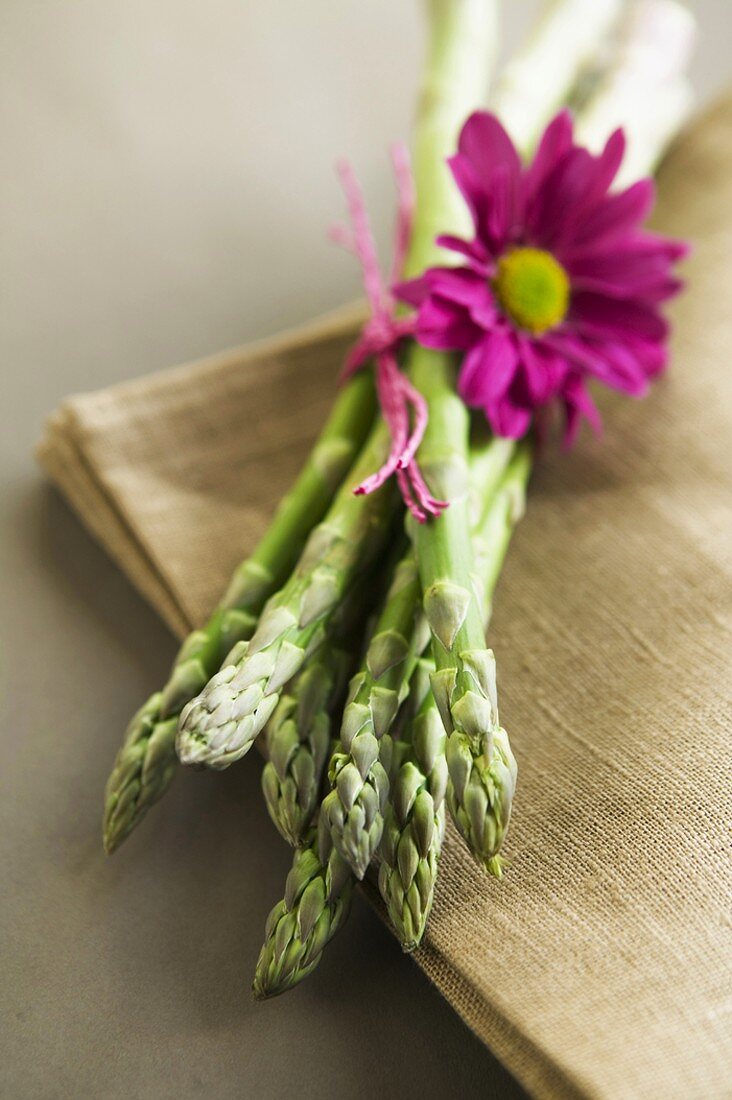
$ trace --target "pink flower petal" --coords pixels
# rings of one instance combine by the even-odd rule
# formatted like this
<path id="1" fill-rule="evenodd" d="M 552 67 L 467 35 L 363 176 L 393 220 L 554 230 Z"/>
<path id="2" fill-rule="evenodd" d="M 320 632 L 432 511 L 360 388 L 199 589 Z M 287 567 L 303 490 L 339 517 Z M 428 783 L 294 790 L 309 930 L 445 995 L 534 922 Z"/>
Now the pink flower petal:
<path id="1" fill-rule="evenodd" d="M 534 407 L 546 404 L 557 392 L 564 376 L 567 372 L 566 365 L 558 354 L 540 341 L 530 339 L 522 335 L 519 339 L 518 345 L 528 399 Z"/>
<path id="2" fill-rule="evenodd" d="M 487 223 L 489 205 L 487 191 L 486 180 L 479 176 L 473 163 L 466 157 L 458 153 L 447 159 L 447 164 L 472 216 L 473 222 L 479 237 L 484 230 Z"/>
<path id="3" fill-rule="evenodd" d="M 485 343 L 481 341 L 468 350 L 463 359 L 458 377 L 458 392 L 462 400 L 470 407 L 482 407 L 485 403 L 484 398 L 485 378 L 489 368 L 486 359 Z"/>
<path id="4" fill-rule="evenodd" d="M 555 166 L 546 179 L 531 208 L 527 210 L 527 224 L 533 242 L 546 249 L 554 250 L 557 244 L 571 239 L 571 231 L 585 212 L 592 178 L 593 158 L 585 148 L 573 147 Z"/>
<path id="5" fill-rule="evenodd" d="M 472 320 L 482 328 L 488 330 L 493 328 L 502 318 L 488 283 L 486 281 L 480 295 L 476 295 L 469 307 L 469 312 Z"/>
<path id="6" fill-rule="evenodd" d="M 473 407 L 483 407 L 501 397 L 512 383 L 518 362 L 517 349 L 511 333 L 502 326 L 486 333 L 482 340 L 466 355 L 461 368 L 458 381 L 458 391 L 467 404 Z"/>
<path id="7" fill-rule="evenodd" d="M 517 405 L 507 396 L 503 396 L 489 403 L 485 409 L 486 416 L 493 430 L 496 434 L 507 438 L 518 439 L 524 436 L 530 427 L 533 413 L 532 409 Z"/>
<path id="8" fill-rule="evenodd" d="M 559 331 L 551 335 L 550 345 L 573 369 L 572 373 L 588 373 L 609 387 L 636 397 L 641 396 L 647 391 L 648 386 L 646 373 L 642 365 L 629 349 L 618 342 L 581 339 L 572 334 Z"/>
<path id="9" fill-rule="evenodd" d="M 630 336 L 625 339 L 625 344 L 641 365 L 647 377 L 651 380 L 665 369 L 668 361 L 668 346 L 664 343 L 648 340 L 635 336 Z"/>
<path id="10" fill-rule="evenodd" d="M 647 234 L 637 233 L 627 235 L 613 242 L 580 251 L 566 264 L 574 290 L 587 290 L 615 298 L 642 298 L 649 301 L 657 302 L 669 297 L 681 288 L 681 281 L 669 276 L 668 245 Z"/>
<path id="11" fill-rule="evenodd" d="M 578 249 L 585 247 L 589 244 L 597 246 L 600 241 L 605 242 L 621 233 L 625 233 L 639 224 L 647 217 L 653 207 L 655 199 L 655 191 L 653 183 L 650 179 L 642 179 L 623 191 L 608 195 L 605 200 L 594 208 L 579 227 L 572 247 Z"/>
<path id="12" fill-rule="evenodd" d="M 596 202 L 605 196 L 617 174 L 622 162 L 626 146 L 626 139 L 622 128 L 618 128 L 609 137 L 602 151 L 595 160 L 595 167 L 592 190 L 592 194 L 587 199 Z"/>
<path id="13" fill-rule="evenodd" d="M 482 297 L 488 290 L 488 285 L 486 279 L 468 267 L 442 268 L 435 267 L 429 270 L 424 277 L 431 293 L 437 295 L 446 300 L 469 306 L 478 298 Z"/>
<path id="14" fill-rule="evenodd" d="M 508 235 L 516 217 L 517 187 L 516 179 L 504 162 L 487 169 L 483 176 L 479 177 L 473 164 L 463 154 L 459 153 L 448 159 L 448 163 L 458 186 L 469 207 L 478 236 L 483 243 L 487 256 L 493 257 L 499 254 L 505 246 Z"/>
<path id="15" fill-rule="evenodd" d="M 593 372 L 596 378 L 612 388 L 637 398 L 645 396 L 649 388 L 648 377 L 643 365 L 632 352 L 630 348 L 616 343 L 607 342 L 603 344 L 599 342 L 593 346 L 602 370 Z"/>
<path id="16" fill-rule="evenodd" d="M 467 311 L 457 304 L 432 294 L 424 301 L 419 310 L 417 330 L 420 342 L 425 346 L 439 350 L 467 350 L 482 337 L 482 330 L 472 322 Z"/>
<path id="17" fill-rule="evenodd" d="M 524 171 L 522 189 L 524 210 L 540 190 L 549 174 L 572 146 L 573 124 L 571 113 L 567 109 L 563 110 L 550 122 L 540 140 L 532 164 Z"/>
<path id="18" fill-rule="evenodd" d="M 672 298 L 683 289 L 684 283 L 680 279 L 669 277 L 659 271 L 658 277 L 654 279 L 647 278 L 634 280 L 627 276 L 616 282 L 596 276 L 584 276 L 573 279 L 573 285 L 579 290 L 589 291 L 612 298 L 624 300 L 634 297 L 642 298 L 645 303 L 655 305 Z"/>
<path id="19" fill-rule="evenodd" d="M 603 150 L 597 157 L 583 148 L 575 146 L 561 158 L 546 178 L 540 193 L 533 205 L 530 218 L 527 210 L 527 221 L 531 222 L 537 241 L 554 250 L 560 259 L 581 233 L 586 220 L 591 216 L 592 211 L 604 203 L 608 189 L 617 173 L 625 147 L 625 138 L 622 130 L 616 130 L 609 138 Z"/>
<path id="20" fill-rule="evenodd" d="M 643 244 L 649 249 L 665 257 L 668 263 L 684 260 L 691 252 L 690 242 L 668 237 L 643 229 L 637 231 L 633 236 L 639 247 Z"/>
<path id="21" fill-rule="evenodd" d="M 475 323 L 483 328 L 491 328 L 496 322 L 498 315 L 489 281 L 469 267 L 436 267 L 428 270 L 425 275 L 409 284 L 402 284 L 394 288 L 395 295 L 400 299 L 416 305 L 426 304 L 420 314 L 419 331 L 421 336 L 424 326 L 432 329 L 441 322 L 452 325 L 455 311 L 444 312 L 448 303 L 465 307 L 468 315 Z M 426 303 L 427 299 L 434 301 L 437 313 Z"/>
<path id="22" fill-rule="evenodd" d="M 478 111 L 472 114 L 462 128 L 458 142 L 458 152 L 447 161 L 454 177 L 471 211 L 478 234 L 490 253 L 494 254 L 504 246 L 508 233 L 517 219 L 521 166 L 519 157 L 508 134 L 495 116 L 487 112 Z"/>
<path id="23" fill-rule="evenodd" d="M 488 215 L 485 230 L 493 254 L 497 255 L 505 249 L 514 222 L 516 201 L 515 184 L 509 175 L 509 171 L 505 165 L 499 165 L 492 174 L 488 187 Z"/>
<path id="24" fill-rule="evenodd" d="M 461 131 L 458 142 L 458 150 L 460 155 L 471 164 L 477 177 L 483 182 L 488 180 L 498 166 L 503 165 L 507 170 L 509 179 L 514 186 L 518 183 L 521 167 L 520 159 L 511 139 L 495 115 L 485 111 L 476 111 L 467 119 Z"/>
<path id="25" fill-rule="evenodd" d="M 621 342 L 629 335 L 636 335 L 649 340 L 664 341 L 668 334 L 668 322 L 653 308 L 637 301 L 621 301 L 588 291 L 579 291 L 573 295 L 568 325 L 577 332 L 614 338 Z"/>
<path id="26" fill-rule="evenodd" d="M 472 269 L 486 277 L 493 274 L 495 270 L 495 265 L 487 249 L 478 238 L 470 241 L 451 235 L 441 235 L 436 238 L 436 244 L 444 248 L 462 255 L 468 259 Z"/>
<path id="27" fill-rule="evenodd" d="M 565 450 L 571 448 L 576 440 L 583 416 L 587 420 L 596 433 L 600 435 L 602 428 L 601 417 L 581 377 L 577 375 L 568 379 L 562 395 L 565 405 L 566 425 L 564 439 Z"/>
<path id="28" fill-rule="evenodd" d="M 425 274 L 412 279 L 397 283 L 391 287 L 391 291 L 394 297 L 398 300 L 414 307 L 418 306 L 422 303 L 429 293 L 429 285 Z"/>

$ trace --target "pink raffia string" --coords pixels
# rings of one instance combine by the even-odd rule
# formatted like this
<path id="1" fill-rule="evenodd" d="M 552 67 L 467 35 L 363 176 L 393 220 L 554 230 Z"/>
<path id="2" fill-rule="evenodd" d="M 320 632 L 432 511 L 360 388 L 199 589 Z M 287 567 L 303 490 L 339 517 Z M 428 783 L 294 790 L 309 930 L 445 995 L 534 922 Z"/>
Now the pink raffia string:
<path id="1" fill-rule="evenodd" d="M 407 508 L 419 522 L 426 522 L 430 516 L 439 516 L 448 505 L 430 494 L 415 457 L 427 426 L 428 412 L 426 400 L 400 370 L 396 354 L 399 344 L 414 333 L 415 318 L 396 316 L 396 303 L 390 288 L 401 276 L 411 235 L 414 209 L 414 190 L 408 151 L 401 145 L 395 145 L 391 151 L 398 195 L 398 206 L 392 267 L 388 284 L 383 279 L 360 185 L 350 164 L 344 160 L 339 161 L 337 168 L 348 206 L 351 228 L 336 226 L 330 230 L 331 239 L 356 256 L 362 268 L 364 289 L 371 308 L 371 315 L 346 360 L 343 377 L 347 378 L 373 358 L 376 364 L 376 387 L 380 408 L 391 437 L 390 453 L 381 468 L 354 489 L 355 494 L 367 494 L 376 490 L 394 475 Z"/>

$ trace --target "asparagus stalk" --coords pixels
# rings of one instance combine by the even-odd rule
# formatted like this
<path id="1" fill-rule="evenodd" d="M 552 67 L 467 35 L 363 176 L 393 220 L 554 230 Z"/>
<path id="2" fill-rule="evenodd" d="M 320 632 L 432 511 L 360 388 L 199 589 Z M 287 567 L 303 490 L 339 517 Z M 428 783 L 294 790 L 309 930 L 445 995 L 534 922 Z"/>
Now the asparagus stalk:
<path id="1" fill-rule="evenodd" d="M 378 885 L 392 924 L 405 950 L 410 951 L 417 947 L 422 937 L 431 909 L 445 824 L 445 796 L 447 788 L 447 769 L 445 755 L 445 730 L 429 691 L 420 709 L 404 730 L 400 765 L 394 777 L 385 816 L 385 826 L 379 853 Z M 424 659 L 424 674 L 429 677 L 434 670 L 433 661 Z"/>
<path id="2" fill-rule="evenodd" d="M 420 451 L 420 462 L 432 492 L 451 502 L 449 508 L 437 519 L 423 525 L 409 524 L 423 591 L 423 608 L 432 633 L 435 664 L 433 691 L 448 735 L 447 766 L 455 775 L 456 800 L 453 804 L 460 824 L 477 821 L 481 809 L 484 819 L 482 828 L 468 830 L 474 853 L 492 870 L 507 826 L 516 777 L 516 764 L 498 720 L 493 653 L 485 648 L 481 611 L 472 580 L 475 571 L 470 538 L 468 457 L 470 414 L 455 390 L 455 358 L 414 344 L 409 350 L 408 361 L 412 380 L 429 401 L 430 417 Z M 434 261 L 434 247 L 416 234 L 419 244 L 416 259 L 409 255 L 416 271 Z M 444 195 L 443 225 L 450 225 L 453 204 L 458 200 L 454 194 Z M 423 187 L 430 189 L 429 159 L 425 159 Z M 440 134 L 442 142 L 450 142 L 455 134 Z M 463 794 L 468 797 L 469 806 L 459 803 Z M 434 161 L 440 158 L 440 149 L 434 149 Z M 466 760 L 470 761 L 469 774 L 465 774 Z"/>
<path id="3" fill-rule="evenodd" d="M 254 995 L 258 1000 L 277 995 L 296 985 L 318 965 L 324 948 L 343 924 L 349 912 L 354 880 L 349 868 L 332 846 L 329 829 L 320 825 L 312 834 L 308 846 L 295 852 L 292 867 L 286 880 L 285 897 L 270 911 L 265 928 L 265 941 L 258 959 L 253 986 Z"/>
<path id="4" fill-rule="evenodd" d="M 693 96 L 686 72 L 696 35 L 696 21 L 691 11 L 678 0 L 639 0 L 628 13 L 615 54 L 599 77 L 595 89 L 580 112 L 577 128 L 577 139 L 594 151 L 599 149 L 611 131 L 622 124 L 627 138 L 627 150 L 614 185 L 620 189 L 653 171 L 664 149 L 689 117 Z"/>
<path id="5" fill-rule="evenodd" d="M 281 591 L 268 601 L 246 652 L 226 661 L 197 697 L 190 701 L 181 713 L 176 744 L 179 757 L 184 764 L 204 764 L 222 770 L 246 754 L 277 705 L 283 686 L 292 678 L 306 660 L 324 641 L 329 621 L 350 586 L 379 554 L 389 533 L 395 499 L 390 485 L 370 495 L 355 496 L 352 488 L 383 462 L 388 448 L 388 432 L 383 422 L 378 423 L 334 500 L 324 520 L 313 529 L 294 572 Z"/>
<path id="6" fill-rule="evenodd" d="M 410 528 L 423 588 L 423 606 L 432 634 L 436 669 L 432 681 L 433 692 L 448 735 L 447 750 L 448 768 L 453 779 L 456 801 L 450 806 L 460 827 L 468 820 L 472 826 L 466 837 L 474 853 L 490 870 L 502 843 L 509 817 L 516 776 L 516 764 L 498 720 L 493 653 L 485 648 L 481 610 L 472 580 L 474 569 L 468 513 L 468 447 L 469 413 L 455 391 L 453 362 L 446 356 L 415 346 L 410 356 L 412 379 L 429 401 L 430 418 L 419 456 L 429 485 L 450 501 L 450 507 L 435 522 Z M 482 813 L 481 827 L 475 827 Z M 461 803 L 464 795 L 470 804 Z"/>
<path id="7" fill-rule="evenodd" d="M 370 634 L 367 624 L 368 615 L 382 583 L 376 565 L 370 572 L 360 577 L 342 601 L 332 617 L 326 642 L 300 670 L 287 687 L 264 731 L 264 754 L 268 761 L 262 775 L 263 792 L 270 815 L 282 837 L 295 847 L 300 847 L 311 827 L 325 768 L 331 749 L 332 713 L 341 706 L 349 672 L 353 666 L 354 640 Z"/>
<path id="8" fill-rule="evenodd" d="M 238 568 L 221 603 L 204 627 L 190 633 L 176 656 L 168 681 L 161 692 L 155 693 L 133 717 L 127 729 L 106 788 L 102 836 L 106 852 L 113 852 L 167 789 L 177 769 L 175 742 L 178 716 L 185 704 L 198 694 L 237 641 L 251 637 L 266 599 L 285 581 L 313 525 L 321 519 L 367 435 L 374 417 L 375 399 L 373 384 L 366 371 L 359 373 L 340 392 L 329 417 L 290 493 L 281 501 L 270 527 L 250 556 Z"/>
<path id="9" fill-rule="evenodd" d="M 347 654 L 328 642 L 292 681 L 264 731 L 266 763 L 262 773 L 262 788 L 269 813 L 280 834 L 293 847 L 300 846 L 310 826 L 317 803 L 319 790 L 331 742 L 331 709 L 343 683 L 349 659 Z"/>
<path id="10" fill-rule="evenodd" d="M 475 567 L 473 582 L 483 614 L 484 628 L 486 632 L 492 613 L 492 599 L 500 574 L 514 527 L 524 514 L 526 501 L 526 489 L 533 465 L 533 442 L 527 437 L 513 445 L 511 460 L 502 471 L 499 483 L 495 491 L 490 490 L 485 494 L 481 516 L 472 524 L 473 533 L 472 538 Z M 471 466 L 471 474 L 475 478 L 475 471 Z M 497 444 L 496 439 L 490 449 Z"/>
<path id="11" fill-rule="evenodd" d="M 435 686 L 440 695 L 441 711 L 451 733 L 471 733 L 476 759 L 488 760 L 492 752 L 492 733 L 497 724 L 492 658 L 485 650 L 480 612 L 471 582 L 473 566 L 468 517 L 468 452 L 469 412 L 455 391 L 455 357 L 411 345 L 406 359 L 412 380 L 430 402 L 430 418 L 420 450 L 420 462 L 431 488 L 451 505 L 436 521 L 409 525 L 423 592 L 423 607 L 432 632 L 437 668 Z M 417 208 L 404 274 L 416 275 L 441 257 L 434 240 L 437 233 L 460 228 L 465 212 L 456 189 L 446 174 L 445 160 L 454 148 L 459 127 L 482 97 L 488 71 L 479 60 L 488 43 L 479 41 L 476 33 L 494 30 L 486 25 L 484 5 L 436 0 L 431 9 L 438 30 L 433 34 L 415 138 L 414 162 Z M 455 673 L 454 692 L 444 677 Z"/>
<path id="12" fill-rule="evenodd" d="M 260 1000 L 277 995 L 295 986 L 317 966 L 328 943 L 342 926 L 348 916 L 354 887 L 357 881 L 348 863 L 339 853 L 334 845 L 330 825 L 322 805 L 316 827 L 309 835 L 306 847 L 295 851 L 292 867 L 286 882 L 285 897 L 273 907 L 266 922 L 265 939 L 257 963 L 253 985 L 254 996 Z"/>
<path id="13" fill-rule="evenodd" d="M 485 647 L 480 609 L 472 583 L 474 568 L 470 539 L 468 499 L 469 482 L 468 467 L 469 412 L 456 393 L 454 357 L 412 345 L 407 360 L 412 380 L 429 401 L 430 417 L 419 457 L 432 490 L 451 505 L 439 518 L 423 525 L 409 524 L 423 591 L 423 607 L 432 632 L 436 670 L 432 685 L 451 741 L 457 790 L 471 793 L 471 820 L 476 814 L 475 800 L 485 804 L 486 827 L 481 831 L 479 851 L 486 854 L 485 835 L 493 836 L 486 862 L 496 855 L 505 831 L 515 779 L 515 764 L 498 726 L 493 656 Z M 436 225 L 443 232 L 457 226 L 464 213 L 456 188 L 445 185 L 443 161 L 453 149 L 460 124 L 480 97 L 480 93 L 437 112 L 426 126 L 417 129 L 415 175 L 418 200 L 414 230 L 406 266 L 408 275 L 416 275 L 440 258 L 434 241 Z M 458 39 L 446 52 L 434 54 L 435 68 L 426 86 L 446 87 L 455 79 L 465 51 L 470 57 L 473 43 Z M 480 794 L 474 794 L 475 783 L 467 783 L 463 774 L 464 748 L 468 747 Z"/>
<path id="14" fill-rule="evenodd" d="M 515 53 L 503 70 L 492 95 L 493 109 L 499 116 L 519 148 L 526 150 L 533 146 L 547 120 L 562 104 L 571 90 L 577 76 L 592 58 L 612 30 L 624 5 L 624 0 L 548 0 L 527 42 Z"/>
<path id="15" fill-rule="evenodd" d="M 329 826 L 335 848 L 350 866 L 357 878 L 363 878 L 379 843 L 383 826 L 382 812 L 388 791 L 388 766 L 391 744 L 389 733 L 401 705 L 409 690 L 409 680 L 417 659 L 427 641 L 419 614 L 419 581 L 411 547 L 398 565 L 366 654 L 364 667 L 353 677 L 340 729 L 340 744 L 332 755 L 329 767 L 330 791 L 323 802 L 323 815 Z"/>
<path id="16" fill-rule="evenodd" d="M 474 822 L 462 820 L 462 807 L 469 798 L 456 799 L 452 783 L 448 783 L 444 726 L 431 692 L 423 693 L 424 699 L 412 720 L 407 722 L 403 736 L 405 751 L 400 766 L 393 779 L 380 851 L 379 888 L 392 922 L 405 950 L 414 950 L 421 941 L 432 905 L 444 828 L 445 794 L 454 806 L 462 834 L 469 837 L 475 830 Z M 487 506 L 474 534 L 476 580 L 481 586 L 481 598 L 486 626 L 490 615 L 490 603 L 514 526 L 523 513 L 526 485 L 531 469 L 530 445 L 525 442 L 518 446 L 496 492 L 487 492 Z M 434 662 L 422 660 L 422 668 L 434 673 Z"/>
<path id="17" fill-rule="evenodd" d="M 486 679 L 493 724 L 486 738 L 492 751 L 477 756 L 473 730 L 455 726 L 447 739 L 446 755 L 449 778 L 447 793 L 448 808 L 458 830 L 477 859 L 493 876 L 501 878 L 502 862 L 499 851 L 509 822 L 517 770 L 507 734 L 499 722 L 495 688 L 495 664 L 492 651 L 485 650 L 481 665 Z M 476 589 L 486 623 L 490 616 L 492 594 L 497 581 L 513 527 L 523 513 L 526 486 L 532 467 L 532 448 L 525 439 L 518 445 L 499 492 L 474 545 L 477 573 L 481 580 L 481 589 Z M 440 681 L 440 672 L 436 671 L 432 681 L 434 700 L 445 722 L 446 700 L 434 691 L 434 684 Z M 448 672 L 448 686 L 452 686 L 452 674 Z"/>

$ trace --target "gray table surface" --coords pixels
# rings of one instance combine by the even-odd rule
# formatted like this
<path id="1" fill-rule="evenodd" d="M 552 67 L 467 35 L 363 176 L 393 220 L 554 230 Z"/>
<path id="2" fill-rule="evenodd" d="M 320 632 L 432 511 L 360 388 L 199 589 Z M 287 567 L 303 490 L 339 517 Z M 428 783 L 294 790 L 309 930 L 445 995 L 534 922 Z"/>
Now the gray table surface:
<path id="1" fill-rule="evenodd" d="M 247 992 L 267 911 L 278 894 L 290 858 L 270 827 L 259 793 L 259 762 L 252 760 L 222 776 L 183 774 L 166 801 L 113 860 L 105 862 L 99 844 L 100 793 L 119 738 L 132 708 L 161 682 L 174 651 L 174 641 L 40 475 L 30 456 L 43 417 L 68 392 L 93 389 L 253 338 L 331 308 L 357 294 L 357 274 L 324 240 L 323 229 L 342 209 L 330 165 L 339 152 L 353 157 L 370 197 L 380 240 L 387 241 L 391 199 L 385 151 L 389 139 L 407 133 L 420 39 L 417 9 L 405 0 L 251 4 L 222 0 L 203 5 L 163 0 L 4 1 L 0 6 L 2 314 L 2 531 L 0 538 L 2 720 L 0 778 L 2 891 L 0 984 L 3 1024 L 0 1094 L 7 1097 L 338 1096 L 522 1096 L 520 1088 L 466 1028 L 361 901 L 315 977 L 291 995 L 256 1007 Z M 704 99 L 724 81 L 730 6 L 710 0 L 697 4 L 704 32 L 695 74 Z M 512 5 L 509 39 L 514 38 L 536 4 Z"/>

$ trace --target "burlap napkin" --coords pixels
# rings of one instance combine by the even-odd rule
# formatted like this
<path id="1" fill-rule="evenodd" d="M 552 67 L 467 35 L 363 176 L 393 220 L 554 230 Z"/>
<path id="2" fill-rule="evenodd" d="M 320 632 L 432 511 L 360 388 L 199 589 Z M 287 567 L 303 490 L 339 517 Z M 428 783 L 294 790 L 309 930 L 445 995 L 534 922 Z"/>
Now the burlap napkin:
<path id="1" fill-rule="evenodd" d="M 677 305 L 673 372 L 645 402 L 606 401 L 607 436 L 601 443 L 585 437 L 572 456 L 547 455 L 541 464 L 499 588 L 491 641 L 497 653 L 502 710 L 520 765 L 520 782 L 508 852 L 512 864 L 503 884 L 488 880 L 449 833 L 435 909 L 419 963 L 469 1024 L 534 1094 L 541 1097 L 720 1097 L 730 1095 L 732 1060 L 732 885 L 730 870 L 729 640 L 724 627 L 730 599 L 729 503 L 732 318 L 729 293 L 732 247 L 732 97 L 712 111 L 678 146 L 662 174 L 659 226 L 694 241 L 687 294 Z M 205 617 L 238 559 L 250 547 L 294 473 L 329 403 L 336 372 L 354 329 L 358 308 L 282 338 L 68 402 L 50 420 L 39 452 L 43 466 L 131 579 L 178 634 Z"/>

